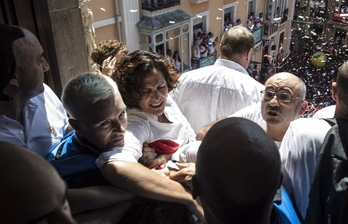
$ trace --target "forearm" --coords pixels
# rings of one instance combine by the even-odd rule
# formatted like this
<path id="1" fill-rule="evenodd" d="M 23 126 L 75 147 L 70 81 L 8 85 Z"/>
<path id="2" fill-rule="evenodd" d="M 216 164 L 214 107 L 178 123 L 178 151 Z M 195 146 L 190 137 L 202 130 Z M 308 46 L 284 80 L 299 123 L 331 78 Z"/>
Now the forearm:
<path id="1" fill-rule="evenodd" d="M 191 194 L 189 194 L 181 184 L 175 181 L 169 179 L 154 172 L 149 169 L 138 163 L 116 161 L 118 162 L 111 162 L 107 164 L 103 167 L 103 173 L 106 179 L 107 179 L 116 186 L 129 191 L 143 197 L 151 199 L 177 203 L 187 205 L 193 201 Z"/>
<path id="2" fill-rule="evenodd" d="M 86 211 L 104 208 L 118 203 L 124 201 L 129 200 L 135 198 L 136 195 L 113 186 L 94 186 L 90 187 L 75 189 L 69 189 L 67 195 L 68 200 L 73 214 L 75 214 Z"/>

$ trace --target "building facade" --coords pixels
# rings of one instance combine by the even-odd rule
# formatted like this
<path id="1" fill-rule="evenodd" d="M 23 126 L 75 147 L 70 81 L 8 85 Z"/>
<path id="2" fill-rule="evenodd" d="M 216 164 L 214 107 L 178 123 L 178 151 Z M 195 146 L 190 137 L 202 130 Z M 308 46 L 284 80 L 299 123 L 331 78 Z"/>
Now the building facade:
<path id="1" fill-rule="evenodd" d="M 240 19 L 243 26 L 247 27 L 248 17 L 252 14 L 256 17 L 263 12 L 263 24 L 261 28 L 252 30 L 256 39 L 252 66 L 256 65 L 257 69 L 261 70 L 264 63 L 264 55 L 271 56 L 269 70 L 270 72 L 280 66 L 289 54 L 291 37 L 291 19 L 294 14 L 295 4 L 295 0 L 269 0 L 265 1 L 249 0 L 243 0 L 239 1 L 231 0 L 191 0 L 187 1 L 173 0 L 91 0 L 88 5 L 94 15 L 95 41 L 97 43 L 102 40 L 114 38 L 126 43 L 130 52 L 140 49 L 156 52 L 161 51 L 165 56 L 167 49 L 178 51 L 182 59 L 182 71 L 193 69 L 192 62 L 193 55 L 192 48 L 196 35 L 195 31 L 200 30 L 206 33 L 211 32 L 220 40 L 224 32 L 228 27 L 236 25 L 236 20 Z"/>

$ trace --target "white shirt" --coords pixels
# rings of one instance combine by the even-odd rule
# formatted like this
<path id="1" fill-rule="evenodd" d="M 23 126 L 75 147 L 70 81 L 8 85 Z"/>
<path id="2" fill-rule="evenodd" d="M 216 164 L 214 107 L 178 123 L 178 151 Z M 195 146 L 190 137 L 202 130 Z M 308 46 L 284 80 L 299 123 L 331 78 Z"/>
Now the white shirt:
<path id="1" fill-rule="evenodd" d="M 331 105 L 326 107 L 325 107 L 317 111 L 312 117 L 317 119 L 322 118 L 333 118 L 335 113 L 336 105 Z"/>
<path id="2" fill-rule="evenodd" d="M 40 155 L 40 156 L 45 157 L 49 154 L 50 150 L 54 145 L 58 144 L 66 132 L 68 125 L 68 118 L 61 102 L 51 88 L 44 84 L 44 92 L 29 100 L 23 111 L 24 127 L 22 124 L 3 115 L 0 115 L 0 141 L 8 142 L 28 149 Z"/>
<path id="3" fill-rule="evenodd" d="M 201 57 L 202 58 L 206 57 L 208 54 L 209 49 L 204 46 L 201 45 L 200 47 L 200 51 Z"/>
<path id="4" fill-rule="evenodd" d="M 151 143 L 158 140 L 171 140 L 180 145 L 178 151 L 173 154 L 172 159 L 182 162 L 195 162 L 197 151 L 201 141 L 195 141 L 195 134 L 190 125 L 182 114 L 177 106 L 170 96 L 168 96 L 166 106 L 164 112 L 166 116 L 172 123 L 163 123 L 159 122 L 157 117 L 140 109 L 127 109 L 127 116 L 128 122 L 127 131 L 125 137 L 125 144 L 123 148 L 121 147 L 116 148 L 112 151 L 105 152 L 100 155 L 97 161 L 97 166 L 102 167 L 106 162 L 115 161 L 124 161 L 137 162 L 142 155 L 143 143 Z"/>
<path id="5" fill-rule="evenodd" d="M 263 119 L 261 111 L 261 103 L 257 103 L 246 107 L 229 116 L 230 117 L 240 117 L 248 119 L 254 122 L 260 126 L 265 132 L 267 132 L 267 128 L 266 121 Z M 281 143 L 281 141 L 275 141 L 274 139 L 274 141 L 278 148 L 280 147 Z"/>
<path id="6" fill-rule="evenodd" d="M 290 123 L 290 125 L 283 139 L 280 149 L 283 177 L 284 175 L 283 185 L 289 194 L 293 196 L 295 203 L 298 208 L 303 219 L 306 215 L 306 211 L 309 201 L 308 194 L 310 190 L 311 181 L 314 175 L 317 162 L 326 133 L 332 126 L 324 120 L 309 118 L 300 118 Z"/>
<path id="7" fill-rule="evenodd" d="M 193 55 L 194 58 L 196 59 L 200 59 L 201 57 L 200 46 L 194 46 Z"/>
<path id="8" fill-rule="evenodd" d="M 315 1 L 310 1 L 309 4 L 310 7 L 313 8 L 314 8 L 315 3 L 313 2 Z"/>
<path id="9" fill-rule="evenodd" d="M 229 60 L 221 59 L 217 59 L 213 66 L 209 66 L 183 73 L 179 79 L 179 86 L 173 90 L 171 94 L 174 100 L 196 133 L 202 127 L 207 124 L 228 116 L 241 109 L 249 105 L 258 103 L 262 101 L 260 91 L 264 90 L 264 86 L 249 76 L 246 70 L 239 64 Z"/>

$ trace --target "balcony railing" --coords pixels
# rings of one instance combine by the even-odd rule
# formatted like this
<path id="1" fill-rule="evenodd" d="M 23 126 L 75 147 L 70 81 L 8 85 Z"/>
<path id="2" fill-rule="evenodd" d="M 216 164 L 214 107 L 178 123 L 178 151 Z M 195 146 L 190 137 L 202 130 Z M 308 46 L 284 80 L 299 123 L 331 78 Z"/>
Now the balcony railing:
<path id="1" fill-rule="evenodd" d="M 263 35 L 269 36 L 278 31 L 278 23 L 274 23 L 268 22 L 267 21 L 263 23 Z"/>
<path id="2" fill-rule="evenodd" d="M 154 11 L 170 7 L 178 5 L 180 5 L 180 0 L 142 0 L 142 8 L 143 10 Z"/>

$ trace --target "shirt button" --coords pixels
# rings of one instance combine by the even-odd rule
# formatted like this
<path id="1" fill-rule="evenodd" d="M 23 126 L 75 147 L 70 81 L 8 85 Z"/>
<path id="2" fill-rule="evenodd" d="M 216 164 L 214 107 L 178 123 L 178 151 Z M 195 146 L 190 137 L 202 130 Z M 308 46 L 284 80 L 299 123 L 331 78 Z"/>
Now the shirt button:
<path id="1" fill-rule="evenodd" d="M 19 133 L 22 135 L 24 134 L 24 131 L 22 130 L 21 129 Z"/>

